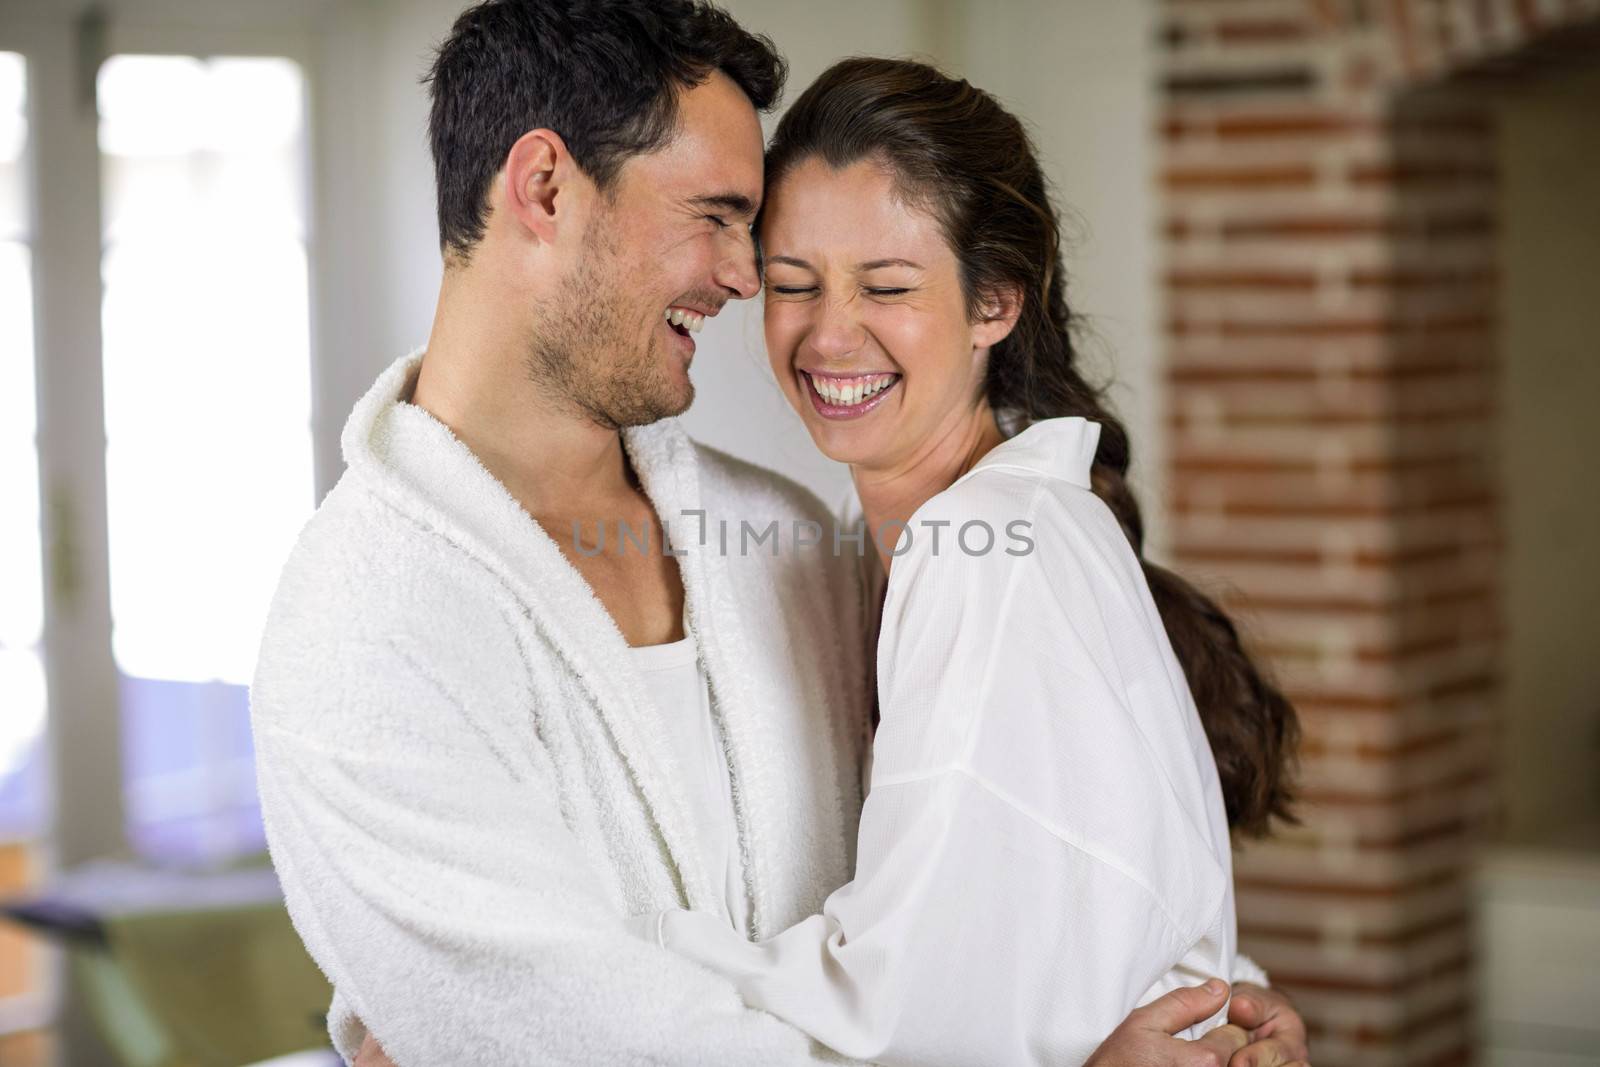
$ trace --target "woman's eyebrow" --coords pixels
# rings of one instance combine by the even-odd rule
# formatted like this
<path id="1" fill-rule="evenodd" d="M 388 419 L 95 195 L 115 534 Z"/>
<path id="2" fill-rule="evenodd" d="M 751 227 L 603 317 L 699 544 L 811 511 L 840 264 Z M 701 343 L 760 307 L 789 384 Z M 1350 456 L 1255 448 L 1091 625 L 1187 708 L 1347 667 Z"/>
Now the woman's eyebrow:
<path id="1" fill-rule="evenodd" d="M 918 270 L 925 269 L 920 263 L 900 258 L 886 258 L 861 263 L 856 266 L 856 271 L 865 271 L 896 266 L 906 267 Z M 782 264 L 808 270 L 814 270 L 811 264 L 801 259 L 782 255 L 765 256 L 765 262 L 769 264 Z"/>

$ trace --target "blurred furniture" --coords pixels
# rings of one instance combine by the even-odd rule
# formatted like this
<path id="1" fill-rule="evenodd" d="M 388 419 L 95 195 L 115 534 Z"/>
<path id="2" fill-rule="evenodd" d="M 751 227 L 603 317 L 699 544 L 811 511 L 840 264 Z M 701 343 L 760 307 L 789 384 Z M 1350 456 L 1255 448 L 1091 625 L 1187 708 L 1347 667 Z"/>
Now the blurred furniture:
<path id="1" fill-rule="evenodd" d="M 1600 827 L 1588 827 L 1587 839 L 1548 843 L 1498 846 L 1486 855 L 1477 874 L 1478 945 L 1481 954 L 1480 1003 L 1485 1035 L 1479 1061 L 1487 1067 L 1600 1067 L 1600 973 L 1595 966 L 1600 957 Z"/>
<path id="2" fill-rule="evenodd" d="M 98 1030 L 125 1067 L 239 1067 L 303 1052 L 309 1057 L 330 1055 L 323 1016 L 332 990 L 303 948 L 291 925 L 271 866 L 260 865 L 203 873 L 162 870 L 130 863 L 97 861 L 62 875 L 33 896 L 0 904 L 0 913 L 56 940 L 69 950 L 73 981 Z M 323 1062 L 296 1058 L 287 1063 Z"/>

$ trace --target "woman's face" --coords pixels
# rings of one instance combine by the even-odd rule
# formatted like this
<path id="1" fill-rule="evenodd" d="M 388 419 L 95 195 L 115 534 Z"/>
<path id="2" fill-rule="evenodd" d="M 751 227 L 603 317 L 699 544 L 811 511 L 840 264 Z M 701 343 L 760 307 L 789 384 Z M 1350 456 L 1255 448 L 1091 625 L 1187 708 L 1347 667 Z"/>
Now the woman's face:
<path id="1" fill-rule="evenodd" d="M 840 462 L 878 469 L 893 469 L 913 464 L 940 440 L 970 427 L 973 418 L 988 417 L 981 395 L 983 364 L 997 324 L 969 322 L 955 257 L 932 216 L 901 201 L 886 170 L 874 162 L 860 162 L 838 171 L 815 157 L 794 167 L 768 194 L 761 232 L 766 284 L 764 309 L 766 348 L 777 379 L 823 453 Z"/>

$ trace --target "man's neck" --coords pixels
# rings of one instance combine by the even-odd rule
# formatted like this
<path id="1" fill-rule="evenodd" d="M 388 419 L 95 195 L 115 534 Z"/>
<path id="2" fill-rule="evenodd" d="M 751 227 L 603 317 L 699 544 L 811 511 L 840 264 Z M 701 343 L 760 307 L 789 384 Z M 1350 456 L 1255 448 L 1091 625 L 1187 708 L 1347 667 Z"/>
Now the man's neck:
<path id="1" fill-rule="evenodd" d="M 884 545 L 877 536 L 886 523 L 906 523 L 927 500 L 946 489 L 1005 439 L 987 403 L 958 415 L 949 424 L 931 436 L 908 458 L 885 468 L 851 467 L 852 476 L 862 507 L 864 517 L 885 572 L 891 567 L 895 536 L 901 527 L 892 525 L 886 532 L 889 543 Z"/>
<path id="2" fill-rule="evenodd" d="M 487 262 L 469 272 L 448 270 L 427 351 L 410 400 L 449 427 L 554 542 L 609 615 L 626 643 L 637 646 L 665 643 L 683 639 L 684 590 L 676 559 L 664 553 L 660 536 L 651 537 L 652 552 L 628 552 L 620 524 L 635 532 L 657 526 L 653 505 L 633 479 L 619 432 L 602 426 L 531 379 L 526 364 L 530 341 L 526 324 L 510 320 L 506 310 L 532 306 L 531 294 L 492 288 L 504 274 Z"/>
<path id="3" fill-rule="evenodd" d="M 469 280 L 447 271 L 428 345 L 410 402 L 428 411 L 458 437 L 533 516 L 562 516 L 593 511 L 634 492 L 619 432 L 599 425 L 561 401 L 543 394 L 529 376 L 525 363 L 528 339 L 503 319 L 504 299 L 480 299 Z"/>

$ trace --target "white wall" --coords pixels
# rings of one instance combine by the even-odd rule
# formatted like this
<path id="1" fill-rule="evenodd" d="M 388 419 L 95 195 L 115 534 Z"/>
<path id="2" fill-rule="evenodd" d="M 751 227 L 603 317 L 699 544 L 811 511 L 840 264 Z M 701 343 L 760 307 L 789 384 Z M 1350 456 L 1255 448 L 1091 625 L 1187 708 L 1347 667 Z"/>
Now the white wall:
<path id="1" fill-rule="evenodd" d="M 1110 405 L 1127 427 L 1134 452 L 1130 481 L 1146 513 L 1148 550 L 1159 556 L 1164 530 L 1160 505 L 1163 478 L 1158 289 L 1155 276 L 1154 103 L 1154 6 L 1137 0 L 1010 0 L 963 4 L 952 29 L 964 52 L 964 76 L 995 94 L 1029 124 L 1066 225 L 1067 300 L 1084 325 L 1081 349 L 1086 377 L 1097 383 L 1111 382 Z"/>
<path id="2" fill-rule="evenodd" d="M 984 3 L 949 0 L 823 0 L 802 5 L 777 0 L 727 0 L 726 5 L 747 27 L 769 34 L 791 62 L 791 98 L 834 60 L 853 53 L 928 56 L 1001 96 L 1032 123 L 1062 202 L 1085 220 L 1083 241 L 1070 253 L 1071 299 L 1100 335 L 1093 349 L 1102 368 L 1111 363 L 1121 384 L 1113 396 L 1135 439 L 1136 477 L 1149 511 L 1156 500 L 1159 421 L 1156 412 L 1154 245 L 1150 182 L 1149 5 L 1142 0 L 1006 0 Z M 348 408 L 383 365 L 426 338 L 439 273 L 431 173 L 425 140 L 426 96 L 418 81 L 432 44 L 444 36 L 461 4 L 455 0 L 363 0 L 337 6 L 323 35 L 318 114 L 324 255 L 319 320 L 326 408 L 319 414 L 319 434 L 332 441 Z M 702 333 L 694 371 L 698 401 L 683 420 L 697 438 L 796 477 L 836 505 L 848 487 L 846 472 L 817 453 L 771 379 L 762 350 L 759 301 L 731 306 Z M 338 472 L 333 449 L 325 449 L 324 479 Z"/>
<path id="3" fill-rule="evenodd" d="M 427 97 L 419 79 L 427 67 L 429 47 L 445 35 L 460 5 L 436 0 L 349 0 L 331 7 L 322 22 L 312 86 L 316 160 L 314 191 L 317 267 L 314 309 L 319 404 L 315 413 L 319 493 L 329 489 L 342 469 L 337 437 L 351 407 L 386 364 L 427 340 L 442 267 L 437 249 L 432 170 L 426 139 Z"/>

